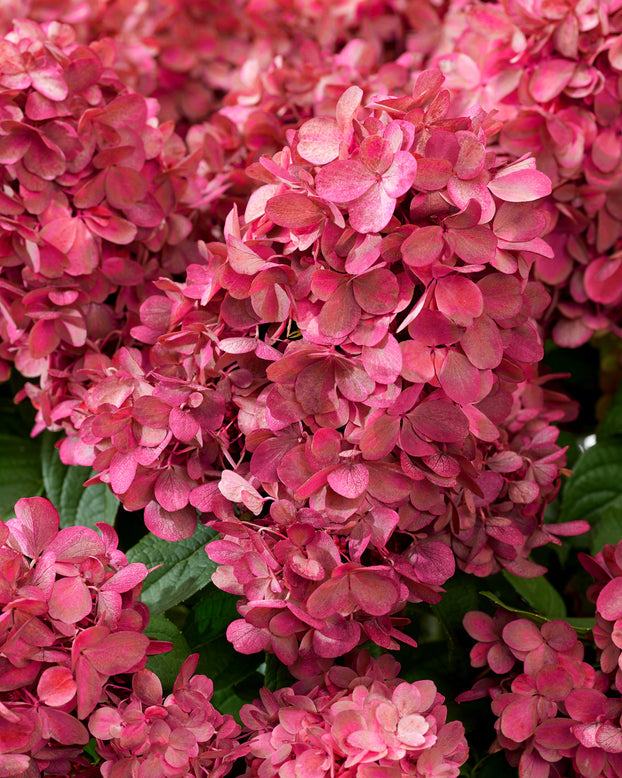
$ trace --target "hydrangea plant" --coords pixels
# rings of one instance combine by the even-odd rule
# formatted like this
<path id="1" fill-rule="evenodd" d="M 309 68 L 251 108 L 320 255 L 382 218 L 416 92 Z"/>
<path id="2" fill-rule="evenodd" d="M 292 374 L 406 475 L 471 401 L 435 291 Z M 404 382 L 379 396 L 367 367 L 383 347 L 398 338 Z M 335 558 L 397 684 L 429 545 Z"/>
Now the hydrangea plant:
<path id="1" fill-rule="evenodd" d="M 533 0 L 189 0 L 7 0 L 0 12 L 0 765 L 0 778 L 87 777 L 431 778 L 599 778 L 622 774 L 622 443 L 620 230 L 622 18 L 614 0 L 583 0 L 562 4 Z"/>

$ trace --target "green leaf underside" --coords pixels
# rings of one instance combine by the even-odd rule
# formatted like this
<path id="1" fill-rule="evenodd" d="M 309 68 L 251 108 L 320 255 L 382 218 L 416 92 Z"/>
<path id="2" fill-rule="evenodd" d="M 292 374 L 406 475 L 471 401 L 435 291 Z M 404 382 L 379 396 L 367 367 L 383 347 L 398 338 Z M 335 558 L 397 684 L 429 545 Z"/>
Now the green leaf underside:
<path id="1" fill-rule="evenodd" d="M 205 545 L 216 536 L 216 532 L 199 523 L 191 538 L 174 542 L 161 539 L 151 534 L 145 536 L 127 552 L 128 562 L 142 562 L 149 568 L 158 567 L 150 572 L 143 584 L 141 599 L 149 608 L 152 614 L 158 614 L 187 599 L 208 583 L 217 565 L 209 559 L 205 551 Z"/>
<path id="2" fill-rule="evenodd" d="M 85 481 L 94 475 L 94 470 L 85 466 L 70 466 L 63 464 L 54 444 L 58 436 L 46 431 L 42 435 L 41 466 L 46 494 L 59 512 L 61 528 L 69 526 L 78 525 L 94 528 L 97 522 L 114 523 L 119 503 L 106 484 L 101 483 L 83 487 Z"/>
<path id="3" fill-rule="evenodd" d="M 39 495 L 43 487 L 40 459 L 40 441 L 22 437 L 0 433 L 0 519 L 5 520 L 14 517 L 14 505 L 21 498 Z"/>

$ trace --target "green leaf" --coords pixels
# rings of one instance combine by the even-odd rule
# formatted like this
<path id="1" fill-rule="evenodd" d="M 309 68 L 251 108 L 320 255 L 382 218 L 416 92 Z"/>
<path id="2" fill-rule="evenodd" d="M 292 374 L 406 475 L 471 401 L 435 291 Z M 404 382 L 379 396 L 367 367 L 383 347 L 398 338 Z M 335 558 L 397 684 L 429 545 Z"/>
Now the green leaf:
<path id="1" fill-rule="evenodd" d="M 568 521 L 582 519 L 587 520 L 594 528 L 610 512 L 622 513 L 622 440 L 615 438 L 603 443 L 598 443 L 584 452 L 577 463 L 573 475 L 565 487 L 562 506 L 562 521 Z"/>
<path id="2" fill-rule="evenodd" d="M 173 649 L 168 652 L 148 657 L 146 667 L 157 675 L 160 680 L 165 691 L 171 691 L 182 664 L 191 652 L 185 637 L 179 629 L 162 614 L 151 615 L 145 634 L 152 639 L 173 642 Z"/>
<path id="3" fill-rule="evenodd" d="M 292 686 L 297 681 L 289 672 L 287 666 L 280 662 L 274 654 L 267 653 L 265 659 L 265 685 L 269 690 L 274 691 L 286 687 Z"/>
<path id="4" fill-rule="evenodd" d="M 192 537 L 186 540 L 174 541 L 167 541 L 150 534 L 145 536 L 127 552 L 128 562 L 142 562 L 149 568 L 159 566 L 150 572 L 143 584 L 141 599 L 149 608 L 152 614 L 160 613 L 190 597 L 209 582 L 217 565 L 208 558 L 204 546 L 217 535 L 214 531 L 199 523 Z"/>
<path id="5" fill-rule="evenodd" d="M 184 632 L 192 646 L 198 646 L 223 635 L 231 622 L 239 617 L 236 605 L 239 598 L 232 594 L 222 591 L 210 582 L 193 600 L 188 620 L 184 627 Z"/>
<path id="6" fill-rule="evenodd" d="M 508 605 L 504 602 L 494 593 L 487 591 L 481 591 L 480 594 L 488 599 L 498 607 L 502 608 L 521 617 L 532 621 L 540 626 L 549 620 L 544 616 Z"/>
<path id="7" fill-rule="evenodd" d="M 611 404 L 606 414 L 605 418 L 599 427 L 597 435 L 599 440 L 613 436 L 622 434 L 622 382 L 618 387 Z"/>
<path id="8" fill-rule="evenodd" d="M 593 629 L 596 622 L 594 617 L 567 617 L 565 620 L 571 625 L 580 636 L 587 636 Z"/>
<path id="9" fill-rule="evenodd" d="M 622 537 L 622 513 L 615 506 L 613 509 L 604 511 L 603 516 L 596 526 L 593 528 L 591 550 L 591 554 L 595 554 L 602 550 L 605 544 L 617 545 Z"/>
<path id="10" fill-rule="evenodd" d="M 84 482 L 96 473 L 90 468 L 83 466 L 69 466 L 62 463 L 55 443 L 59 436 L 47 431 L 42 435 L 41 458 L 41 466 L 46 494 L 59 512 L 61 528 L 78 525 L 94 528 L 96 523 L 103 521 L 113 525 L 119 503 L 106 484 L 102 483 L 84 487 Z"/>
<path id="11" fill-rule="evenodd" d="M 40 442 L 29 438 L 5 434 L 0 434 L 0 519 L 8 519 L 14 516 L 14 505 L 20 498 L 40 495 L 43 487 L 40 459 Z"/>
<path id="12" fill-rule="evenodd" d="M 544 577 L 530 578 L 524 578 L 513 575 L 503 570 L 503 575 L 513 588 L 530 606 L 543 615 L 551 619 L 566 618 L 566 609 L 565 604 L 561 596 L 557 591 Z"/>
<path id="13" fill-rule="evenodd" d="M 500 599 L 496 594 L 483 590 L 480 594 L 493 602 L 496 606 L 504 609 L 516 615 L 529 620 L 539 626 L 554 619 L 539 614 L 523 610 L 507 604 Z M 579 637 L 586 636 L 591 630 L 595 623 L 595 620 L 591 618 L 575 617 L 564 617 L 564 619 L 577 633 Z"/>
<path id="14" fill-rule="evenodd" d="M 446 591 L 440 603 L 429 606 L 432 612 L 444 626 L 450 637 L 462 632 L 462 621 L 466 612 L 472 610 L 476 610 L 478 606 L 478 589 L 474 578 L 457 570 L 455 575 L 443 585 Z"/>

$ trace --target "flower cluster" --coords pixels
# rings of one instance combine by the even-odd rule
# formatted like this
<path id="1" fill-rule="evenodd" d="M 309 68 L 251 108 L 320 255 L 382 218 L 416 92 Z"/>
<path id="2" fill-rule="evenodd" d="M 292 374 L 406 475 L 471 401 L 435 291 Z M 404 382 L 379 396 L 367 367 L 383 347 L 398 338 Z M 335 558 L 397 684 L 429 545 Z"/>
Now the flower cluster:
<path id="1" fill-rule="evenodd" d="M 197 196 L 189 181 L 196 165 L 171 123 L 158 124 L 157 103 L 126 89 L 111 67 L 115 50 L 79 44 L 72 26 L 51 22 L 40 25 L 22 19 L 0 40 L 0 89 L 2 100 L 0 127 L 1 235 L 0 265 L 1 357 L 29 378 L 40 378 L 27 391 L 40 410 L 39 428 L 55 426 L 52 411 L 76 361 L 85 355 L 116 349 L 129 335 L 129 328 L 153 279 L 181 271 L 196 254 L 196 243 L 188 238 L 192 230 L 191 205 Z"/>
<path id="2" fill-rule="evenodd" d="M 526 0 L 507 0 L 502 3 L 474 2 L 454 4 L 446 19 L 441 43 L 433 58 L 464 105 L 476 100 L 488 110 L 497 110 L 504 123 L 500 136 L 501 149 L 513 154 L 532 153 L 539 168 L 551 178 L 554 192 L 548 202 L 551 218 L 547 239 L 556 251 L 553 262 L 535 260 L 536 276 L 552 288 L 556 302 L 548 320 L 554 339 L 561 345 L 574 347 L 587 341 L 593 333 L 608 329 L 619 335 L 622 288 L 620 196 L 622 178 L 621 111 L 619 84 L 622 62 L 620 40 L 621 23 L 617 4 L 591 1 L 556 4 Z"/>
<path id="3" fill-rule="evenodd" d="M 138 672 L 144 667 L 147 655 L 166 651 L 171 645 L 151 640 L 143 633 L 149 620 L 149 610 L 137 600 L 147 569 L 142 563 L 129 563 L 118 547 L 115 531 L 105 523 L 98 524 L 99 533 L 85 527 L 68 527 L 59 531 L 59 516 L 49 501 L 37 497 L 19 500 L 15 508 L 16 518 L 0 524 L 0 766 L 3 775 L 34 775 L 44 769 L 56 774 L 68 774 L 71 760 L 77 761 L 90 737 L 84 723 L 119 683 L 118 675 Z"/>
<path id="4" fill-rule="evenodd" d="M 397 677 L 400 667 L 390 656 L 373 661 L 364 651 L 353 659 L 350 667 L 333 666 L 310 692 L 302 683 L 272 693 L 264 689 L 259 700 L 242 708 L 241 717 L 250 732 L 247 776 L 290 778 L 329 778 L 397 778 L 410 775 L 414 778 L 457 777 L 467 753 L 463 727 L 459 722 L 448 722 L 444 699 L 431 681 L 404 682 Z"/>
<path id="5" fill-rule="evenodd" d="M 98 742 L 98 753 L 105 759 L 100 768 L 103 778 L 136 775 L 161 775 L 170 778 L 205 775 L 220 778 L 229 772 L 234 761 L 245 753 L 246 747 L 240 745 L 237 739 L 241 729 L 232 716 L 219 714 L 210 703 L 213 690 L 213 683 L 203 675 L 193 675 L 199 656 L 194 653 L 183 663 L 170 695 L 163 699 L 162 687 L 158 677 L 146 669 L 133 674 L 131 694 L 123 698 L 110 697 L 115 706 L 101 705 L 89 719 L 89 730 Z"/>
<path id="6" fill-rule="evenodd" d="M 487 667 L 500 678 L 485 677 L 457 699 L 464 701 L 488 695 L 492 698 L 492 711 L 498 718 L 496 723 L 497 737 L 490 750 L 504 750 L 510 763 L 519 766 L 522 774 L 556 778 L 571 773 L 582 778 L 614 778 L 622 773 L 622 713 L 619 633 L 622 613 L 619 602 L 622 579 L 622 541 L 615 547 L 608 545 L 594 558 L 582 555 L 582 564 L 597 580 L 587 595 L 596 606 L 596 625 L 593 630 L 593 638 L 602 670 L 596 670 L 584 661 L 584 649 L 572 627 L 563 620 L 549 621 L 540 626 L 499 609 L 493 617 L 481 612 L 469 612 L 464 619 L 465 630 L 478 642 L 470 653 L 473 667 Z"/>

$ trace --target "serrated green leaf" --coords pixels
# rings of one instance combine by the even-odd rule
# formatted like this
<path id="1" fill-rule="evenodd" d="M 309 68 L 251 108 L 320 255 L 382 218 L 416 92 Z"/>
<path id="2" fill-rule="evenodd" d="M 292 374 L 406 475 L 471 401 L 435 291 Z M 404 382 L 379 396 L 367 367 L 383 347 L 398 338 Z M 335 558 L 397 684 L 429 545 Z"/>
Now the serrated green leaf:
<path id="1" fill-rule="evenodd" d="M 190 539 L 175 541 L 167 541 L 150 534 L 144 537 L 126 553 L 129 562 L 141 562 L 150 568 L 158 565 L 157 569 L 151 571 L 143 583 L 141 598 L 153 614 L 160 613 L 187 599 L 209 582 L 218 565 L 210 560 L 205 551 L 205 545 L 216 536 L 216 532 L 199 523 L 193 535 Z"/>
<path id="2" fill-rule="evenodd" d="M 20 498 L 35 496 L 41 494 L 43 486 L 40 459 L 40 441 L 12 435 L 0 434 L 0 519 L 8 519 L 14 516 L 14 505 Z"/>
<path id="3" fill-rule="evenodd" d="M 191 652 L 188 644 L 182 632 L 162 614 L 152 614 L 145 634 L 155 640 L 169 641 L 173 643 L 173 649 L 166 653 L 150 656 L 147 661 L 146 667 L 157 675 L 161 682 L 165 692 L 171 690 L 182 664 Z"/>
<path id="4" fill-rule="evenodd" d="M 603 443 L 598 443 L 584 452 L 578 461 L 573 474 L 565 488 L 562 505 L 562 521 L 568 521 L 583 519 L 596 527 L 606 513 L 613 511 L 622 513 L 622 439 L 615 438 Z"/>
<path id="5" fill-rule="evenodd" d="M 513 575 L 503 570 L 503 575 L 517 593 L 534 609 L 550 619 L 565 618 L 567 612 L 563 599 L 557 591 L 544 577 L 530 578 L 524 578 Z"/>
<path id="6" fill-rule="evenodd" d="M 223 635 L 231 622 L 239 617 L 236 605 L 239 598 L 232 594 L 223 591 L 210 583 L 194 599 L 188 621 L 184 626 L 184 632 L 192 646 L 198 646 Z"/>
<path id="7" fill-rule="evenodd" d="M 95 474 L 91 468 L 83 466 L 70 466 L 63 464 L 55 445 L 58 436 L 46 431 L 42 435 L 41 466 L 46 494 L 59 512 L 61 528 L 78 525 L 94 528 L 97 522 L 114 523 L 119 504 L 119 502 L 104 483 L 83 487 L 84 482 Z"/>

